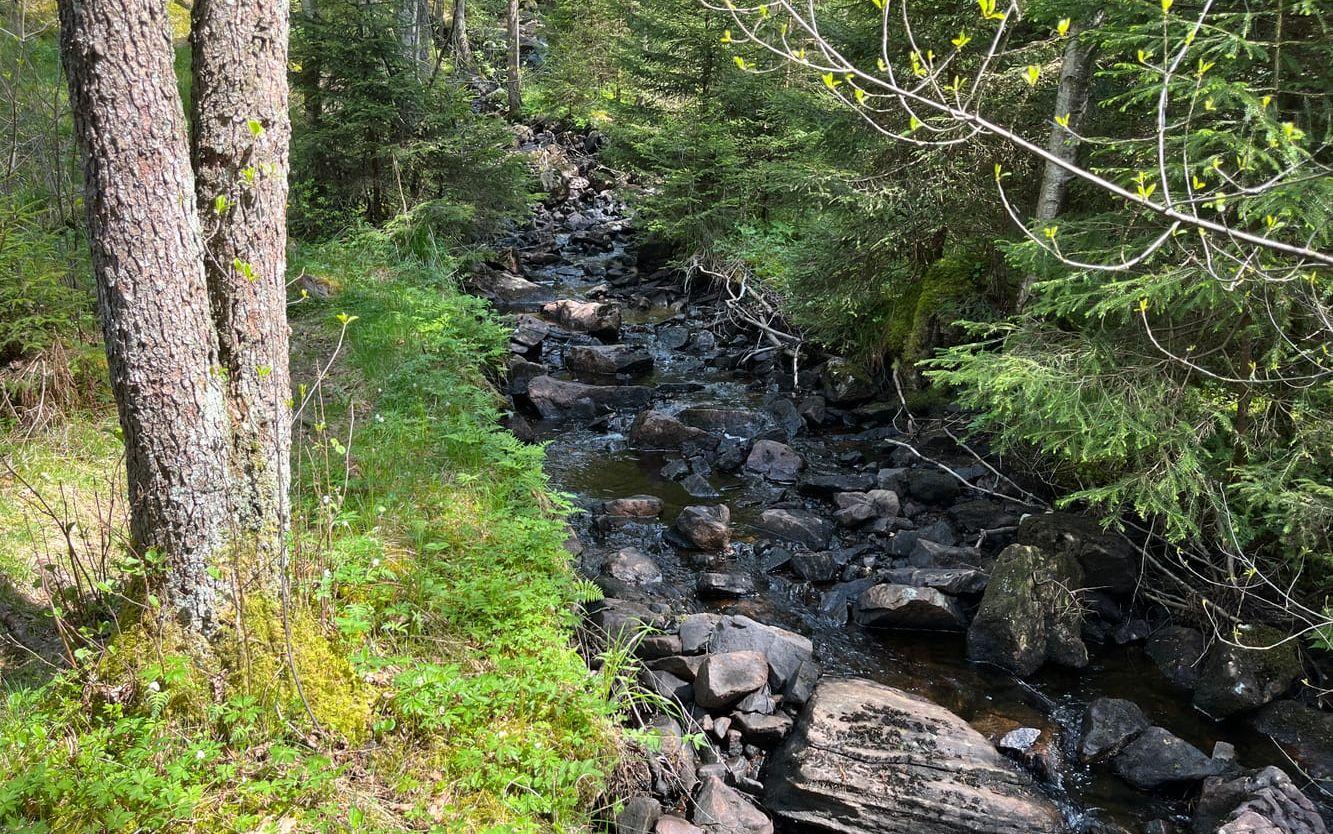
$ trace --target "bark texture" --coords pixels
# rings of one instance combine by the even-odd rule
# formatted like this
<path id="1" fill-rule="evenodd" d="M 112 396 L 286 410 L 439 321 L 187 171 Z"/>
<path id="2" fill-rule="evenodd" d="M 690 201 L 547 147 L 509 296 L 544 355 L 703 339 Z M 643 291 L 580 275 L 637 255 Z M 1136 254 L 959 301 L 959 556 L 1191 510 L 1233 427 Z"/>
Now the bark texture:
<path id="1" fill-rule="evenodd" d="M 520 69 L 521 59 L 521 44 L 519 0 L 508 0 L 507 9 L 507 77 L 506 81 L 509 116 L 517 119 L 522 113 L 522 103 Z"/>
<path id="2" fill-rule="evenodd" d="M 430 75 L 432 68 L 430 51 L 431 41 L 431 20 L 428 0 L 397 0 L 397 10 L 399 37 L 405 63 L 419 80 L 424 80 Z"/>
<path id="3" fill-rule="evenodd" d="M 471 46 L 467 29 L 466 6 L 466 0 L 453 0 L 452 28 L 451 41 L 455 59 L 456 69 L 470 68 L 473 62 Z"/>
<path id="4" fill-rule="evenodd" d="M 77 137 L 85 150 L 86 205 L 99 306 L 113 388 L 125 442 L 132 534 L 137 548 L 157 550 L 167 562 L 167 599 L 188 627 L 207 633 L 215 623 L 218 587 L 207 571 L 228 541 L 228 499 L 226 488 L 227 415 L 204 273 L 201 236 L 183 112 L 177 87 L 166 7 L 160 0 L 60 0 L 62 54 L 68 76 Z"/>
<path id="5" fill-rule="evenodd" d="M 1057 118 L 1069 117 L 1067 127 L 1056 123 L 1052 125 L 1047 147 L 1052 154 L 1070 163 L 1076 160 L 1078 148 L 1077 134 L 1081 129 L 1087 112 L 1095 46 L 1078 37 L 1078 31 L 1072 31 L 1069 36 L 1063 58 L 1054 111 Z M 1047 161 L 1039 187 L 1035 216 L 1036 225 L 1040 229 L 1057 217 L 1063 209 L 1071 174 L 1057 164 Z M 1024 279 L 1019 293 L 1018 310 L 1022 309 L 1030 299 L 1032 285 L 1037 277 L 1029 273 Z M 1103 16 L 1099 13 L 1089 25 L 1094 26 L 1100 25 Z"/>
<path id="6" fill-rule="evenodd" d="M 230 500 L 239 544 L 255 551 L 255 567 L 271 578 L 284 550 L 289 521 L 291 417 L 285 282 L 288 151 L 290 133 L 287 78 L 289 14 L 288 0 L 196 0 L 192 18 L 193 64 L 193 153 L 197 201 L 204 228 L 204 263 L 221 364 L 225 371 L 226 399 L 231 426 L 229 464 Z"/>

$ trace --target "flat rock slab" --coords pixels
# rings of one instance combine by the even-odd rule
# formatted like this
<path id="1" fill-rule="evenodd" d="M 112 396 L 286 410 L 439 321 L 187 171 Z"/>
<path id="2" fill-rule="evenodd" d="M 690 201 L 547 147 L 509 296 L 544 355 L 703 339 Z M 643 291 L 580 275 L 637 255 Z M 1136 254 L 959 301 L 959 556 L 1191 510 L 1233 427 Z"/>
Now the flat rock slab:
<path id="1" fill-rule="evenodd" d="M 773 756 L 765 788 L 765 806 L 777 815 L 820 830 L 845 834 L 1056 834 L 1064 829 L 1059 809 L 1033 787 L 1032 780 L 1001 755 L 982 735 L 946 708 L 896 689 L 860 679 L 827 679 L 818 684 L 792 734 Z"/>

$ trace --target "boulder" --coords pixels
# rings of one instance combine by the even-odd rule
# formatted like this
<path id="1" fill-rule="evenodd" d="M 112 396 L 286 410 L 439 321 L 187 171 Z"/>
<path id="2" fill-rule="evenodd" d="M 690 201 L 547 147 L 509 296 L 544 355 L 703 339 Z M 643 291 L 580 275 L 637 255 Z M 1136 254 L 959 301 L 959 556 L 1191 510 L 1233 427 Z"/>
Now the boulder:
<path id="1" fill-rule="evenodd" d="M 833 531 L 833 525 L 829 520 L 811 511 L 795 509 L 769 509 L 762 513 L 756 527 L 762 533 L 778 539 L 804 545 L 812 550 L 821 550 L 827 547 Z"/>
<path id="2" fill-rule="evenodd" d="M 637 495 L 628 497 L 606 500 L 601 507 L 603 513 L 609 516 L 633 518 L 654 518 L 660 515 L 664 505 L 662 499 L 649 495 Z"/>
<path id="3" fill-rule="evenodd" d="M 1293 641 L 1284 641 L 1285 635 L 1269 627 L 1255 627 L 1241 634 L 1238 641 L 1252 649 L 1217 641 L 1206 653 L 1201 664 L 1193 696 L 1194 706 L 1216 719 L 1221 719 L 1263 706 L 1285 693 L 1302 674 L 1302 666 Z"/>
<path id="4" fill-rule="evenodd" d="M 856 621 L 864 626 L 873 626 L 886 628 L 924 630 L 960 630 L 966 627 L 965 615 L 955 600 L 934 589 L 892 584 L 880 584 L 863 591 L 857 602 L 855 613 Z"/>
<path id="5" fill-rule="evenodd" d="M 765 806 L 776 815 L 816 830 L 849 834 L 1053 834 L 1064 830 L 1059 809 L 1034 788 L 1030 778 L 1005 759 L 984 737 L 957 716 L 937 704 L 889 687 L 859 679 L 833 679 L 820 682 L 788 739 L 770 760 L 765 788 Z"/>
<path id="6" fill-rule="evenodd" d="M 565 368 L 572 373 L 594 375 L 641 374 L 650 372 L 654 366 L 652 356 L 645 350 L 625 345 L 601 345 L 595 346 L 583 345 L 567 347 L 564 356 Z"/>
<path id="7" fill-rule="evenodd" d="M 976 594 L 984 591 L 989 579 L 987 573 L 975 568 L 917 568 L 908 567 L 891 569 L 883 575 L 885 579 L 894 584 L 915 586 L 921 588 L 931 588 L 949 595 Z"/>
<path id="8" fill-rule="evenodd" d="M 680 412 L 679 417 L 685 424 L 710 433 L 727 435 L 747 440 L 753 439 L 770 427 L 770 420 L 760 412 L 742 409 L 729 409 L 705 407 L 691 407 Z"/>
<path id="9" fill-rule="evenodd" d="M 839 493 L 834 496 L 834 501 L 838 508 L 834 516 L 838 523 L 846 527 L 853 528 L 861 526 L 876 518 L 890 518 L 898 515 L 900 507 L 898 495 L 890 490 L 875 489 L 864 492 L 847 492 Z"/>
<path id="10" fill-rule="evenodd" d="M 671 416 L 654 410 L 647 410 L 638 414 L 630 430 L 629 443 L 636 448 L 651 450 L 680 450 L 685 444 L 706 443 L 709 439 L 708 434 L 701 430 L 688 426 Z"/>
<path id="11" fill-rule="evenodd" d="M 835 357 L 826 362 L 823 371 L 823 394 L 827 403 L 842 407 L 858 405 L 873 398 L 877 392 L 877 386 L 865 370 L 847 360 Z"/>
<path id="12" fill-rule="evenodd" d="M 1195 747 L 1160 727 L 1153 726 L 1143 730 L 1112 759 L 1113 771 L 1135 787 L 1146 790 L 1170 784 L 1198 782 L 1207 777 L 1221 774 L 1230 766 L 1230 762 L 1211 758 Z"/>
<path id="13" fill-rule="evenodd" d="M 730 511 L 725 504 L 707 506 L 699 505 L 688 506 L 682 509 L 675 522 L 675 527 L 694 548 L 710 551 L 723 551 L 729 547 L 731 538 Z"/>
<path id="14" fill-rule="evenodd" d="M 585 333 L 597 337 L 613 340 L 618 337 L 621 324 L 621 314 L 619 305 L 563 299 L 545 304 L 541 309 L 542 314 L 570 331 Z"/>
<path id="15" fill-rule="evenodd" d="M 1311 800 L 1303 794 L 1283 771 L 1275 767 L 1266 768 L 1232 777 L 1212 777 L 1205 780 L 1192 822 L 1193 834 L 1327 834 L 1327 827 Z"/>
<path id="16" fill-rule="evenodd" d="M 640 678 L 646 687 L 655 694 L 669 701 L 682 705 L 689 705 L 694 695 L 694 688 L 690 682 L 664 670 L 646 669 L 641 671 Z"/>
<path id="17" fill-rule="evenodd" d="M 616 815 L 615 822 L 616 834 L 654 834 L 662 809 L 660 802 L 652 797 L 644 796 L 635 796 L 626 801 L 621 811 Z"/>
<path id="18" fill-rule="evenodd" d="M 1072 513 L 1055 512 L 1027 516 L 1020 522 L 1016 542 L 1037 547 L 1052 553 L 1066 553 L 1075 558 L 1083 569 L 1085 585 L 1090 588 L 1104 589 L 1116 594 L 1126 594 L 1133 591 L 1138 580 L 1140 558 L 1133 544 L 1119 534 L 1106 531 L 1093 519 Z"/>
<path id="19" fill-rule="evenodd" d="M 561 380 L 547 375 L 531 379 L 528 384 L 528 397 L 543 419 L 559 419 L 575 412 L 589 416 L 601 411 L 642 407 L 652 400 L 652 389 L 640 386 L 601 386 Z"/>
<path id="20" fill-rule="evenodd" d="M 790 562 L 792 569 L 796 575 L 808 582 L 820 583 L 829 582 L 836 578 L 840 570 L 840 566 L 833 553 L 826 551 L 800 551 L 790 555 Z"/>
<path id="21" fill-rule="evenodd" d="M 902 475 L 907 494 L 927 504 L 944 505 L 956 499 L 961 491 L 962 485 L 956 477 L 934 466 L 909 469 Z"/>
<path id="22" fill-rule="evenodd" d="M 1167 626 L 1151 634 L 1146 641 L 1145 650 L 1168 680 L 1183 689 L 1192 690 L 1197 682 L 1200 664 L 1207 647 L 1207 642 L 1201 632 L 1196 629 L 1180 626 Z"/>
<path id="23" fill-rule="evenodd" d="M 706 834 L 773 834 L 773 825 L 766 815 L 741 793 L 728 786 L 714 775 L 703 780 L 696 795 L 691 820 Z"/>
<path id="24" fill-rule="evenodd" d="M 803 664 L 813 663 L 813 644 L 809 639 L 799 634 L 774 626 L 763 624 L 744 616 L 723 616 L 716 620 L 706 638 L 708 651 L 715 653 L 723 652 L 754 651 L 761 653 L 768 663 L 768 681 L 772 692 L 786 692 L 798 676 Z M 682 624 L 682 638 L 684 641 L 684 624 Z"/>
<path id="25" fill-rule="evenodd" d="M 977 549 L 969 547 L 959 547 L 941 543 L 925 537 L 925 530 L 917 534 L 913 547 L 907 557 L 910 566 L 923 568 L 940 567 L 973 566 L 980 562 L 981 554 Z"/>
<path id="26" fill-rule="evenodd" d="M 653 559 L 634 547 L 625 547 L 610 555 L 604 567 L 604 572 L 615 579 L 633 586 L 641 586 L 661 583 L 663 576 L 660 567 Z"/>
<path id="27" fill-rule="evenodd" d="M 510 348 L 513 353 L 534 356 L 539 356 L 542 344 L 549 335 L 551 329 L 549 324 L 531 315 L 520 315 L 517 320 L 515 329 L 510 338 Z"/>
<path id="28" fill-rule="evenodd" d="M 1010 506 L 991 499 L 981 498 L 961 501 L 948 508 L 948 517 L 961 529 L 973 532 L 1013 526 L 1018 519 L 1016 515 L 1010 511 Z"/>
<path id="29" fill-rule="evenodd" d="M 1031 675 L 1048 660 L 1074 668 L 1081 668 L 1089 662 L 1087 650 L 1081 638 L 1082 614 L 1074 593 L 1081 587 L 1081 568 L 1068 554 L 1052 555 L 1030 546 L 1012 544 L 998 556 L 979 609 L 968 632 L 967 651 L 969 659 L 993 663 L 1021 676 Z"/>
<path id="30" fill-rule="evenodd" d="M 1084 762 L 1102 761 L 1115 755 L 1126 745 L 1149 727 L 1149 721 L 1137 705 L 1127 700 L 1103 697 L 1092 702 L 1083 716 L 1078 747 L 1079 759 Z"/>
<path id="31" fill-rule="evenodd" d="M 807 471 L 802 477 L 797 487 L 800 493 L 814 497 L 829 498 L 840 492 L 856 492 L 863 493 L 873 488 L 875 484 L 873 477 L 867 473 L 814 473 Z"/>
<path id="32" fill-rule="evenodd" d="M 698 577 L 696 586 L 698 595 L 702 598 L 723 599 L 736 599 L 754 595 L 756 591 L 753 579 L 747 574 L 735 572 L 702 572 Z"/>
<path id="33" fill-rule="evenodd" d="M 763 653 L 751 650 L 718 653 L 708 655 L 700 667 L 694 682 L 694 698 L 699 705 L 708 709 L 717 709 L 729 706 L 748 694 L 757 690 L 768 683 L 769 671 L 767 660 Z"/>
<path id="34" fill-rule="evenodd" d="M 1312 779 L 1322 784 L 1325 791 L 1333 792 L 1333 713 L 1316 709 L 1292 700 L 1280 700 L 1267 705 L 1258 713 L 1253 722 L 1254 728 L 1268 735 L 1287 752 Z"/>
<path id="35" fill-rule="evenodd" d="M 771 440 L 758 440 L 754 444 L 745 463 L 746 470 L 763 476 L 776 482 L 787 483 L 794 482 L 805 464 L 803 459 L 790 447 L 785 444 Z"/>
<path id="36" fill-rule="evenodd" d="M 653 834 L 704 834 L 703 830 L 679 817 L 669 815 L 665 815 L 658 820 Z"/>

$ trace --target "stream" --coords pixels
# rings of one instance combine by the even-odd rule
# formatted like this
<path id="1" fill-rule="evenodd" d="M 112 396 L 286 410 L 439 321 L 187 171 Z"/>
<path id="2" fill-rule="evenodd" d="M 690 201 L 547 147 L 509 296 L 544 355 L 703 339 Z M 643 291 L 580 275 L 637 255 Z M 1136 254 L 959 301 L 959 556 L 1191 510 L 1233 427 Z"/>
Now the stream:
<path id="1" fill-rule="evenodd" d="M 902 515 L 856 528 L 836 521 L 836 495 L 885 482 L 880 470 L 915 473 L 924 463 L 891 440 L 913 443 L 975 485 L 1001 486 L 975 457 L 927 429 L 909 439 L 894 395 L 852 396 L 805 367 L 794 381 L 790 364 L 755 333 L 732 325 L 715 291 L 701 282 L 685 291 L 680 272 L 664 267 L 642 244 L 613 176 L 596 165 L 597 137 L 537 128 L 519 139 L 550 173 L 553 197 L 503 242 L 510 252 L 472 278 L 472 285 L 517 319 L 510 384 L 516 410 L 510 427 L 525 440 L 548 443 L 548 471 L 555 487 L 575 497 L 580 569 L 612 596 L 660 613 L 739 615 L 810 638 L 823 679 L 845 677 L 872 681 L 928 699 L 952 712 L 992 743 L 1020 728 L 1039 730 L 1044 749 L 1020 760 L 1040 793 L 1059 809 L 1064 831 L 1164 832 L 1188 829 L 1196 783 L 1145 791 L 1133 787 L 1104 764 L 1081 764 L 1077 750 L 1084 713 L 1096 698 L 1122 698 L 1137 704 L 1149 720 L 1207 754 L 1226 741 L 1244 767 L 1291 766 L 1284 749 L 1243 719 L 1215 722 L 1196 709 L 1144 650 L 1144 630 L 1161 624 L 1151 613 L 1108 617 L 1084 669 L 1047 664 L 1024 679 L 988 664 L 969 661 L 964 632 L 862 627 L 851 614 L 857 596 L 885 570 L 905 564 L 892 540 L 925 531 L 946 547 L 971 547 L 986 566 L 1011 542 L 1018 519 L 1041 509 L 993 500 L 967 488 L 933 504 L 903 496 Z M 811 554 L 774 535 L 763 514 L 776 506 L 829 520 L 828 549 Z M 675 524 L 684 507 L 720 505 L 728 507 L 730 546 L 712 551 L 692 546 Z M 721 736 L 701 759 L 749 769 L 726 780 L 757 796 L 769 749 Z M 678 448 L 635 441 L 636 419 L 648 409 L 670 418 L 683 417 L 712 436 L 703 444 L 694 429 Z M 608 569 L 608 555 L 635 547 L 661 575 L 638 585 Z M 752 467 L 754 443 L 768 440 L 796 454 L 798 461 L 780 449 L 767 475 Z M 625 515 L 607 514 L 605 502 L 646 495 L 659 500 Z M 775 815 L 777 831 L 859 830 L 826 827 Z M 971 615 L 980 595 L 960 594 L 958 604 Z M 692 716 L 708 728 L 715 717 L 695 705 Z M 737 823 L 736 831 L 764 830 Z"/>

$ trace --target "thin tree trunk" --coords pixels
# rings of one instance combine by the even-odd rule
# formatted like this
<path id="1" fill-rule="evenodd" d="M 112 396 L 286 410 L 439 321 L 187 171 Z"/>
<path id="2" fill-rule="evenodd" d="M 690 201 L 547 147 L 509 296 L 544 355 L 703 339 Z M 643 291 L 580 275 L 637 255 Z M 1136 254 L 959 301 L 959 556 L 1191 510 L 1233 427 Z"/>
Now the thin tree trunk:
<path id="1" fill-rule="evenodd" d="M 193 72 L 193 153 L 198 209 L 204 221 L 205 269 L 224 376 L 231 428 L 230 469 L 231 503 L 238 534 L 257 557 L 252 565 L 270 579 L 283 556 L 290 517 L 291 396 L 288 359 L 289 331 L 286 316 L 286 213 L 289 131 L 287 79 L 289 8 L 287 0 L 195 0 L 192 18 Z"/>
<path id="2" fill-rule="evenodd" d="M 1075 135 L 1081 130 L 1087 111 L 1095 46 L 1089 42 L 1078 37 L 1078 31 L 1070 31 L 1064 54 L 1055 105 L 1055 118 L 1068 119 L 1066 127 L 1054 122 L 1051 129 L 1047 147 L 1051 153 L 1068 162 L 1075 162 L 1079 144 Z M 1052 162 L 1046 162 L 1039 189 L 1035 215 L 1036 225 L 1043 227 L 1056 218 L 1063 210 L 1071 174 Z M 1037 276 L 1030 273 L 1024 277 L 1018 296 L 1017 308 L 1020 312 L 1028 303 Z M 1100 11 L 1091 22 L 1091 27 L 1099 26 L 1104 16 Z"/>
<path id="3" fill-rule="evenodd" d="M 455 60 L 456 69 L 463 68 L 470 68 L 472 64 L 472 51 L 467 30 L 466 11 L 466 0 L 453 0 L 453 14 L 451 39 Z"/>
<path id="4" fill-rule="evenodd" d="M 227 418 L 203 265 L 202 246 L 184 117 L 174 72 L 171 36 L 165 5 L 157 0 L 60 0 L 61 38 L 77 137 L 85 152 L 84 174 L 90 239 L 111 382 L 124 435 L 132 537 L 138 549 L 155 551 L 165 560 L 167 601 L 188 627 L 207 633 L 216 625 L 218 586 L 208 570 L 228 545 L 228 497 L 226 487 Z"/>
<path id="5" fill-rule="evenodd" d="M 512 120 L 521 117 L 522 107 L 521 84 L 520 72 L 521 56 L 519 0 L 508 0 L 507 11 L 507 50 L 508 60 L 507 91 L 509 115 Z"/>

